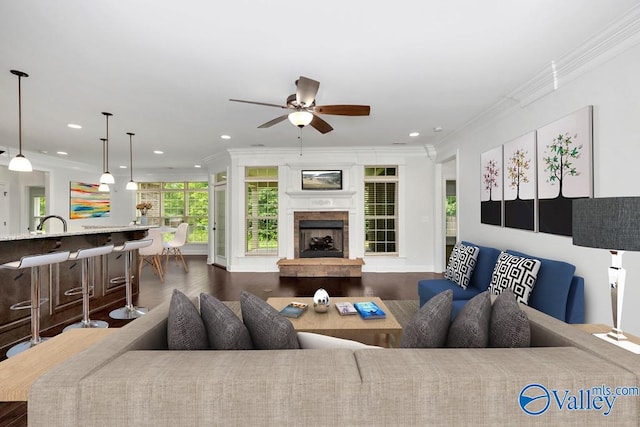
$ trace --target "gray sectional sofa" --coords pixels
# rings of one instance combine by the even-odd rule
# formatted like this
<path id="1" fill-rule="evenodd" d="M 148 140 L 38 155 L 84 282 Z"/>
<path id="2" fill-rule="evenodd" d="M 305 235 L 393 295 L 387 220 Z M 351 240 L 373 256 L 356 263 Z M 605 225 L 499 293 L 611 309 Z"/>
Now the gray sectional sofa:
<path id="1" fill-rule="evenodd" d="M 112 426 L 129 425 L 152 426 L 271 426 L 336 425 L 359 426 L 492 425 L 600 425 L 637 426 L 640 421 L 640 398 L 625 396 L 597 396 L 605 388 L 640 387 L 640 357 L 605 342 L 563 322 L 528 307 L 523 307 L 531 322 L 532 348 L 508 349 L 337 349 L 319 350 L 167 351 L 168 301 L 44 375 L 31 387 L 28 404 L 28 418 L 30 426 Z"/>

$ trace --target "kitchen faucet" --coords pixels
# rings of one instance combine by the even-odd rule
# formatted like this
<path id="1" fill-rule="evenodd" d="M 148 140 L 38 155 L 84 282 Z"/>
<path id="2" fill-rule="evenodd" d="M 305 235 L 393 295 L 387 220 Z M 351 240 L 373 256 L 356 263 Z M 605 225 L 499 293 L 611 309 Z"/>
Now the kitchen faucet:
<path id="1" fill-rule="evenodd" d="M 65 219 L 60 216 L 56 215 L 49 215 L 42 218 L 37 226 L 37 230 L 40 231 L 42 230 L 44 224 L 48 219 L 55 218 L 59 219 L 62 222 L 63 226 L 63 231 L 67 233 L 67 223 Z"/>

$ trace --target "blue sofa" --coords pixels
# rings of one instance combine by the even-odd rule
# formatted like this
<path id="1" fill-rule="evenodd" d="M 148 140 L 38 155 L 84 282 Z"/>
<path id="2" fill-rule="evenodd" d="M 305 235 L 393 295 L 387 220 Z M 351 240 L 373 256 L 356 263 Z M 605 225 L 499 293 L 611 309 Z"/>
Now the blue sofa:
<path id="1" fill-rule="evenodd" d="M 529 306 L 567 323 L 584 323 L 584 278 L 575 275 L 575 266 L 565 262 L 542 258 L 511 250 L 505 251 L 512 255 L 538 259 L 541 263 L 536 282 L 529 299 Z M 489 286 L 495 264 L 500 253 L 499 249 L 478 245 L 468 242 L 463 244 L 479 247 L 479 252 L 476 266 L 471 277 L 469 286 L 465 289 L 447 279 L 427 279 L 418 281 L 418 290 L 420 301 L 420 306 L 439 293 L 449 289 L 453 291 L 453 317 L 467 301 L 476 295 L 487 290 Z"/>

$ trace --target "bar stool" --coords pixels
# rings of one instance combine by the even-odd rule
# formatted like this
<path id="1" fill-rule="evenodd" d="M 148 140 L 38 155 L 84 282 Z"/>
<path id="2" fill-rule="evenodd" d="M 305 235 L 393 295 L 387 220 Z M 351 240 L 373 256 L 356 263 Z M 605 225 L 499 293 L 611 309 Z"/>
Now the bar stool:
<path id="1" fill-rule="evenodd" d="M 81 328 L 108 328 L 109 324 L 105 321 L 99 320 L 90 320 L 89 302 L 91 294 L 94 289 L 93 283 L 89 284 L 90 278 L 90 273 L 93 278 L 95 262 L 95 258 L 112 252 L 114 248 L 114 244 L 110 245 L 81 249 L 70 255 L 70 260 L 82 260 L 81 275 L 81 287 L 70 289 L 64 293 L 68 296 L 82 294 L 83 316 L 82 321 L 66 326 L 62 332 L 72 329 Z"/>
<path id="2" fill-rule="evenodd" d="M 123 252 L 125 256 L 125 279 L 126 303 L 124 307 L 111 311 L 109 315 L 111 318 L 118 319 L 134 319 L 147 313 L 149 309 L 142 307 L 135 307 L 132 302 L 132 288 L 131 281 L 132 273 L 131 269 L 132 259 L 132 251 L 151 245 L 152 241 L 151 239 L 147 239 L 143 240 L 126 241 L 123 245 L 114 247 L 113 252 Z"/>
<path id="3" fill-rule="evenodd" d="M 31 336 L 30 340 L 15 345 L 9 349 L 6 355 L 9 358 L 40 343 L 47 338 L 40 337 L 40 306 L 49 299 L 40 297 L 40 266 L 50 265 L 66 261 L 70 255 L 70 251 L 64 251 L 45 254 L 24 256 L 18 261 L 11 262 L 0 265 L 0 268 L 16 269 L 14 270 L 29 268 L 31 269 L 31 300 L 21 302 L 11 305 L 10 310 L 31 309 Z"/>

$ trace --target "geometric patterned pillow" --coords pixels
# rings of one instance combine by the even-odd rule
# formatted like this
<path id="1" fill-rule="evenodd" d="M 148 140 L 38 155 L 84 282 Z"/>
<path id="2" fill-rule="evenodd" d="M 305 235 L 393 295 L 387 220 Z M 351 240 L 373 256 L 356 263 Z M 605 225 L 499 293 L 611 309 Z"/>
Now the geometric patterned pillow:
<path id="1" fill-rule="evenodd" d="M 495 265 L 489 289 L 492 294 L 499 295 L 503 289 L 509 288 L 516 295 L 517 301 L 527 304 L 530 294 L 534 287 L 539 269 L 541 264 L 539 260 L 520 257 L 501 252 Z"/>
<path id="2" fill-rule="evenodd" d="M 467 288 L 470 282 L 471 276 L 476 265 L 479 252 L 479 248 L 477 247 L 465 245 L 459 241 L 454 247 L 450 256 L 444 276 L 444 278 L 452 281 L 465 289 Z"/>

